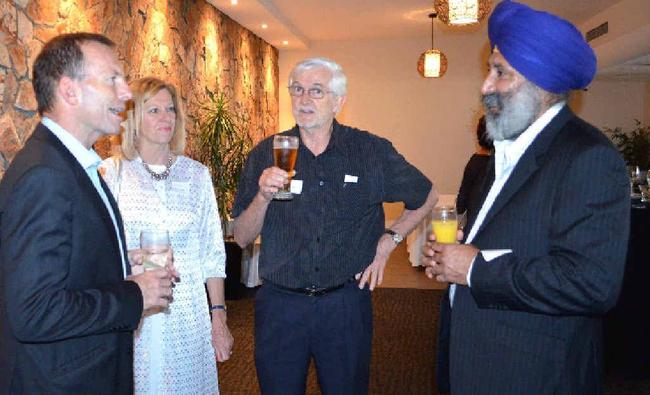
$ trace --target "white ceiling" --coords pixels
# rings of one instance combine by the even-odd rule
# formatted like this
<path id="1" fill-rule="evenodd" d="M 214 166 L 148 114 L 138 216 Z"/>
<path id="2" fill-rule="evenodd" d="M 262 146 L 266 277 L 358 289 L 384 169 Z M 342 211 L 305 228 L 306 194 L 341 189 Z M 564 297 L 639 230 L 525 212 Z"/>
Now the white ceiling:
<path id="1" fill-rule="evenodd" d="M 598 78 L 602 79 L 622 81 L 650 81 L 650 53 L 628 61 L 626 62 L 599 70 L 598 74 Z"/>
<path id="2" fill-rule="evenodd" d="M 428 16 L 433 7 L 433 0 L 237 0 L 238 5 L 233 5 L 230 0 L 206 0 L 217 8 L 248 29 L 280 50 L 308 49 L 313 41 L 354 40 L 395 37 L 422 37 L 430 34 L 430 20 Z M 533 7 L 545 10 L 561 16 L 578 25 L 621 0 L 519 0 Z M 598 73 L 606 78 L 645 80 L 650 82 L 650 67 L 648 59 L 650 55 L 631 60 L 622 65 L 608 68 L 606 74 Z M 436 30 L 449 33 L 452 29 L 437 21 Z M 459 31 L 472 31 L 480 27 L 463 27 Z M 261 28 L 262 23 L 269 25 L 266 29 Z"/>
<path id="3" fill-rule="evenodd" d="M 294 49 L 303 49 L 308 47 L 311 41 L 330 40 L 352 40 L 391 37 L 414 37 L 428 34 L 431 25 L 428 15 L 432 10 L 433 0 L 238 0 L 236 5 L 232 5 L 230 0 L 207 0 L 217 8 L 277 48 Z M 524 0 L 523 2 L 559 15 L 577 24 L 614 4 L 618 0 Z M 260 28 L 262 23 L 269 24 L 267 29 Z M 289 45 L 283 45 L 284 40 L 288 41 Z"/>

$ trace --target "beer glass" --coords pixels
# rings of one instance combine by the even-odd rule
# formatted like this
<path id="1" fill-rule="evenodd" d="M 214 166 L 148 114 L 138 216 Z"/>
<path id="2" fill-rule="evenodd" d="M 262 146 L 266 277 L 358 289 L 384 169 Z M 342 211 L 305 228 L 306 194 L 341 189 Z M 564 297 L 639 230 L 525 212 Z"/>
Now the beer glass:
<path id="1" fill-rule="evenodd" d="M 152 270 L 166 267 L 169 250 L 169 234 L 167 230 L 143 230 L 140 234 L 140 247 L 143 251 L 143 266 L 145 270 Z"/>
<path id="2" fill-rule="evenodd" d="M 290 185 L 297 157 L 298 148 L 299 144 L 299 140 L 297 136 L 288 136 L 276 135 L 273 140 L 274 160 L 274 165 L 289 173 L 289 178 L 286 184 L 277 192 L 273 195 L 275 200 L 290 200 L 294 198 L 290 190 Z"/>
<path id="3" fill-rule="evenodd" d="M 443 206 L 434 207 L 432 219 L 432 229 L 438 243 L 447 243 L 452 244 L 457 242 L 456 238 L 458 227 L 458 217 L 454 206 L 449 206 L 443 205 Z"/>

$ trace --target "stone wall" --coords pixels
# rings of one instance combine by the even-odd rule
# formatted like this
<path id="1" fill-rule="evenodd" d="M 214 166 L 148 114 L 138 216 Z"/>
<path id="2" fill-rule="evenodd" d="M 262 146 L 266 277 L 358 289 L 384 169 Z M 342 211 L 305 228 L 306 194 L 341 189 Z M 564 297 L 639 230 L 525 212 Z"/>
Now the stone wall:
<path id="1" fill-rule="evenodd" d="M 152 75 L 174 83 L 180 91 L 188 118 L 188 154 L 193 155 L 193 120 L 198 108 L 206 99 L 205 90 L 225 92 L 234 110 L 250 118 L 249 131 L 255 142 L 278 131 L 278 51 L 203 0 L 0 0 L 0 177 L 39 120 L 31 84 L 31 65 L 45 42 L 57 34 L 78 31 L 89 31 L 103 33 L 117 43 L 117 49 L 129 79 Z M 105 140 L 98 151 L 105 155 L 108 150 Z"/>

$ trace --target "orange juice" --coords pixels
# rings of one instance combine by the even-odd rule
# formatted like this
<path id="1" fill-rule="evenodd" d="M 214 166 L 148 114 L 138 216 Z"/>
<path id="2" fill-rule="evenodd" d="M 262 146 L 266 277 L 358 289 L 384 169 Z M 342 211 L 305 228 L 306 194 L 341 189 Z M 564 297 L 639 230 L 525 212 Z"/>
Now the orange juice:
<path id="1" fill-rule="evenodd" d="M 448 220 L 444 221 L 440 220 L 432 220 L 432 226 L 437 242 L 442 243 L 456 243 L 456 238 L 458 226 L 458 221 L 454 219 L 455 220 Z"/>

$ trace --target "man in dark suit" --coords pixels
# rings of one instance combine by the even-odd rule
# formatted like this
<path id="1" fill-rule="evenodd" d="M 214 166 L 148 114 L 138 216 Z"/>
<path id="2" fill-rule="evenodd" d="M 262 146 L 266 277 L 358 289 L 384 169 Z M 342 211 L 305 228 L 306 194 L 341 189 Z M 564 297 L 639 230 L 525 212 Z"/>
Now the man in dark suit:
<path id="1" fill-rule="evenodd" d="M 424 250 L 429 276 L 452 284 L 443 309 L 450 309 L 450 318 L 442 327 L 450 332 L 448 354 L 439 356 L 440 372 L 446 372 L 451 394 L 602 394 L 602 361 L 601 316 L 615 304 L 622 283 L 629 224 L 629 185 L 623 160 L 607 138 L 597 129 L 575 116 L 566 104 L 569 91 L 586 87 L 595 75 L 596 63 L 594 53 L 574 26 L 558 17 L 506 0 L 497 5 L 489 21 L 489 35 L 493 51 L 489 60 L 489 71 L 482 89 L 488 132 L 494 141 L 495 151 L 481 198 L 469 204 L 469 233 L 464 244 L 435 244 L 433 236 Z"/>
<path id="2" fill-rule="evenodd" d="M 59 36 L 46 43 L 34 64 L 33 84 L 42 120 L 8 169 L 0 186 L 0 373 L 0 394 L 129 394 L 133 392 L 132 369 L 132 331 L 136 328 L 144 310 L 167 307 L 171 295 L 173 270 L 162 269 L 131 276 L 120 215 L 112 196 L 95 169 L 100 157 L 90 148 L 99 136 L 119 133 L 120 115 L 131 96 L 111 41 L 99 34 L 77 33 Z"/>

